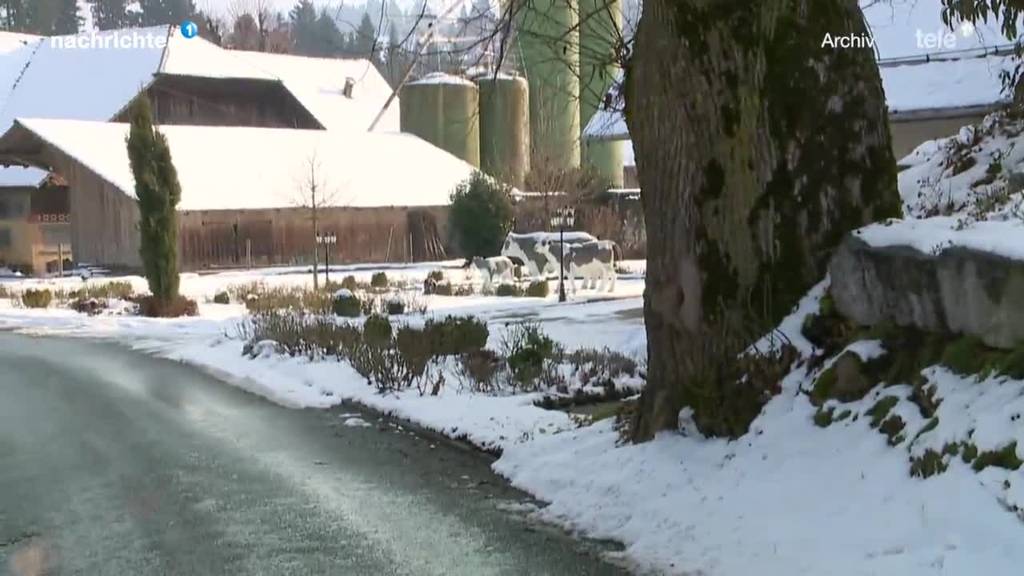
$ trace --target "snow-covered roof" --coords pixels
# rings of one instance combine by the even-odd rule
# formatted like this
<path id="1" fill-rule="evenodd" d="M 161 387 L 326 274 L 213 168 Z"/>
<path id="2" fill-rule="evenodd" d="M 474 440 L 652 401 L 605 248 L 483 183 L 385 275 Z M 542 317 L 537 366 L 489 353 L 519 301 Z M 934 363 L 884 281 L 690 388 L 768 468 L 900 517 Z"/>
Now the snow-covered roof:
<path id="1" fill-rule="evenodd" d="M 169 32 L 167 44 L 163 60 L 159 67 L 159 72 L 168 75 L 187 76 L 220 79 L 250 79 L 270 81 L 277 81 L 278 77 L 253 65 L 232 51 L 224 49 L 200 37 L 184 38 L 178 28 L 172 28 Z M 164 28 L 165 35 L 168 30 Z"/>
<path id="2" fill-rule="evenodd" d="M 391 93 L 391 89 L 386 80 L 368 59 L 320 58 L 223 49 L 201 38 L 185 39 L 177 28 L 171 28 L 165 58 L 160 70 L 162 74 L 212 78 L 257 79 L 281 82 L 324 127 L 330 130 L 367 130 Z M 375 128 L 381 131 L 399 131 L 399 109 L 397 99 Z M 345 95 L 345 85 L 350 77 L 354 82 L 351 97 Z"/>
<path id="3" fill-rule="evenodd" d="M 900 114 L 910 112 L 937 111 L 978 106 L 991 106 L 1003 100 L 1001 72 L 1012 71 L 1014 64 L 1011 56 L 988 56 L 990 57 L 935 61 L 924 64 L 912 64 L 880 68 L 890 114 Z"/>
<path id="4" fill-rule="evenodd" d="M 38 42 L 41 38 L 40 36 L 4 31 L 0 31 L 0 55 L 14 51 L 28 45 Z"/>
<path id="5" fill-rule="evenodd" d="M 143 88 L 150 82 L 161 61 L 162 49 L 155 43 L 140 43 L 138 47 L 111 49 L 102 47 L 102 39 L 91 47 L 69 48 L 43 37 L 0 55 L 0 130 L 6 131 L 16 117 L 46 117 L 95 120 L 106 120 L 113 116 Z M 0 168 L 0 186 L 21 186 L 33 179 L 37 184 L 46 173 L 34 168 L 27 169 Z M 136 30 L 141 36 L 166 37 L 167 27 Z M 96 37 L 101 39 L 117 32 L 96 32 Z"/>
<path id="6" fill-rule="evenodd" d="M 290 92 L 329 130 L 367 130 L 392 92 L 391 87 L 371 61 L 365 59 L 316 58 L 243 51 L 236 51 L 231 53 L 254 67 L 268 72 L 281 80 Z M 396 132 L 400 130 L 399 117 L 399 103 L 397 97 L 374 130 Z M 354 82 L 350 98 L 344 94 L 346 82 L 350 77 Z"/>
<path id="7" fill-rule="evenodd" d="M 69 48 L 57 41 L 43 40 L 37 44 L 22 72 L 14 78 L 14 85 L 0 113 L 0 130 L 6 131 L 16 117 L 38 117 L 87 120 L 106 120 L 111 118 L 152 81 L 154 73 L 159 69 L 164 50 L 159 44 L 161 38 L 166 39 L 167 26 L 135 30 L 131 33 L 152 38 L 152 42 L 140 42 L 137 46 L 126 48 L 105 48 L 101 41 L 82 47 Z M 96 32 L 98 38 L 124 33 L 123 31 Z"/>
<path id="8" fill-rule="evenodd" d="M 36 49 L 39 39 L 35 37 L 22 38 L 27 35 L 4 32 L 0 32 L 0 114 L 6 107 L 6 103 L 12 92 L 16 81 L 21 74 L 32 55 Z"/>
<path id="9" fill-rule="evenodd" d="M 608 92 L 608 97 L 602 100 L 609 106 L 602 105 L 595 112 L 585 127 L 583 132 L 584 138 L 599 140 L 605 139 L 616 140 L 629 138 L 629 134 L 624 113 L 624 98 L 622 92 L 624 84 L 624 73 L 620 71 Z"/>
<path id="10" fill-rule="evenodd" d="M 334 197 L 334 205 L 356 207 L 448 205 L 452 190 L 472 173 L 473 166 L 414 136 L 400 133 L 352 132 L 232 127 L 162 126 L 159 130 L 166 135 L 182 188 L 181 210 L 253 209 L 291 207 L 300 204 L 302 182 L 309 177 L 310 160 L 315 162 L 322 192 Z M 130 196 L 135 187 L 126 151 L 127 124 L 45 119 L 18 119 L 15 130 L 22 128 L 83 164 Z"/>
<path id="11" fill-rule="evenodd" d="M 328 130 L 366 131 L 392 91 L 386 81 L 369 61 L 361 59 L 326 59 L 225 50 L 201 38 L 185 39 L 177 27 L 160 26 L 129 31 L 119 30 L 91 33 L 85 45 L 68 48 L 61 40 L 0 32 L 0 132 L 5 132 L 16 118 L 47 118 L 104 121 L 112 118 L 159 74 L 224 79 L 250 79 L 279 82 Z M 399 131 L 399 108 L 396 100 L 376 128 L 381 131 Z M 15 173 L 0 167 L 0 186 L 23 185 L 26 172 Z M 141 39 L 132 46 L 111 48 L 103 39 L 109 36 L 126 34 Z M 351 98 L 343 93 L 348 77 L 354 80 Z M 34 177 L 44 175 L 41 171 L 30 169 Z"/>

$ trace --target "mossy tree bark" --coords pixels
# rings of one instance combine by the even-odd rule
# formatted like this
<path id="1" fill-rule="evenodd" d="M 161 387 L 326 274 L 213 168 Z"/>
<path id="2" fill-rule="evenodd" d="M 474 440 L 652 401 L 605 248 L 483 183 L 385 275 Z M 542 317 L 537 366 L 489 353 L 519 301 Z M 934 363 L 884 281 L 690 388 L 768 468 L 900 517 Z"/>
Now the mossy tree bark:
<path id="1" fill-rule="evenodd" d="M 675 427 L 681 407 L 694 405 L 694 385 L 710 362 L 731 362 L 757 331 L 775 324 L 824 273 L 830 252 L 845 233 L 863 224 L 899 214 L 899 202 L 883 92 L 872 50 L 822 47 L 824 37 L 868 34 L 857 0 L 764 0 L 758 1 L 646 0 L 636 36 L 634 54 L 627 68 L 626 116 L 635 147 L 648 233 L 648 262 L 645 304 L 649 359 L 648 382 L 634 426 L 635 440 L 650 439 L 658 430 Z"/>

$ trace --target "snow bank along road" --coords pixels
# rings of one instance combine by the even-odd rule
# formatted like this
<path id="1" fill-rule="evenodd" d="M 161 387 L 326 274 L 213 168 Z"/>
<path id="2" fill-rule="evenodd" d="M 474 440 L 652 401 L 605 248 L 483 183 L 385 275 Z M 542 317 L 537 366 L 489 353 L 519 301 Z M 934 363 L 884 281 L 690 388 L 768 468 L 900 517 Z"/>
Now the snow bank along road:
<path id="1" fill-rule="evenodd" d="M 0 333 L 0 573 L 123 574 L 468 574 L 595 575 L 624 573 L 599 559 L 597 544 L 578 542 L 561 533 L 525 520 L 530 503 L 496 477 L 483 457 L 358 413 L 284 409 L 175 362 L 154 359 L 110 345 L 81 340 L 39 339 Z"/>

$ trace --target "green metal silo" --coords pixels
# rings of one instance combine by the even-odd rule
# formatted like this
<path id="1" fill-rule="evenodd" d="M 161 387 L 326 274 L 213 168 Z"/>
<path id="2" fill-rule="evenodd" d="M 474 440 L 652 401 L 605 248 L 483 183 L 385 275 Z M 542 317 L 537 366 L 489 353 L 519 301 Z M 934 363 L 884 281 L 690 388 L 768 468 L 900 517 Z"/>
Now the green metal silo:
<path id="1" fill-rule="evenodd" d="M 480 167 L 479 114 L 479 99 L 478 88 L 474 83 L 459 77 L 438 73 L 428 75 L 417 81 L 408 83 L 403 87 L 400 99 L 400 122 L 402 131 L 414 134 L 475 166 Z"/>
<path id="2" fill-rule="evenodd" d="M 530 153 L 529 92 L 526 80 L 522 77 L 491 73 L 478 78 L 480 110 L 480 154 L 481 168 L 484 172 L 500 179 L 516 187 L 523 187 L 526 175 L 529 170 Z"/>
<path id="3" fill-rule="evenodd" d="M 578 7 L 575 0 L 533 0 L 517 12 L 518 49 L 523 69 L 529 85 L 531 152 L 530 166 L 532 170 L 565 170 L 579 167 L 580 161 L 579 51 Z"/>
<path id="4" fill-rule="evenodd" d="M 581 131 L 601 106 L 605 95 L 612 86 L 620 70 L 614 61 L 616 40 L 621 37 L 622 17 L 620 0 L 580 0 L 580 116 Z M 614 186 L 621 187 L 623 183 L 624 143 L 619 141 L 589 141 L 584 138 L 582 142 L 582 161 L 584 165 L 593 169 Z"/>

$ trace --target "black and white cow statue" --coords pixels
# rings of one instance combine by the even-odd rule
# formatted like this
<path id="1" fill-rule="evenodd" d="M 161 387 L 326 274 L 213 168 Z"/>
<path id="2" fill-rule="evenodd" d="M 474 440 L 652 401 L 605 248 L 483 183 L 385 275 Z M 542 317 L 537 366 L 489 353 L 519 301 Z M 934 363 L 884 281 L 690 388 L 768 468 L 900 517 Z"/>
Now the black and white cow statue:
<path id="1" fill-rule="evenodd" d="M 560 234 L 556 232 L 536 232 L 525 234 L 510 233 L 506 238 L 501 254 L 522 265 L 526 276 L 533 278 L 544 278 L 551 274 L 557 275 L 559 271 L 558 252 L 550 250 L 550 243 L 559 241 Z M 567 246 L 579 243 L 597 241 L 595 237 L 585 232 L 574 232 L 564 232 L 564 239 Z"/>
<path id="2" fill-rule="evenodd" d="M 606 240 L 595 240 L 587 242 L 571 244 L 567 242 L 565 248 L 565 264 L 572 294 L 576 294 L 576 280 L 578 276 L 582 277 L 582 289 L 588 289 L 588 282 L 593 290 L 614 292 L 617 277 L 615 265 L 617 247 L 614 241 Z M 560 250 L 560 245 L 558 241 L 547 243 L 546 248 L 556 261 Z"/>
<path id="3" fill-rule="evenodd" d="M 484 258 L 478 256 L 473 258 L 472 264 L 479 272 L 483 280 L 483 285 L 485 289 L 493 286 L 496 280 L 500 284 L 514 282 L 514 264 L 510 258 L 503 256 Z"/>

